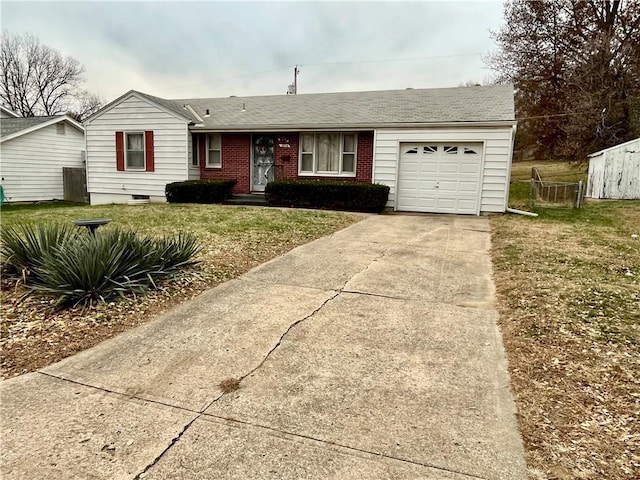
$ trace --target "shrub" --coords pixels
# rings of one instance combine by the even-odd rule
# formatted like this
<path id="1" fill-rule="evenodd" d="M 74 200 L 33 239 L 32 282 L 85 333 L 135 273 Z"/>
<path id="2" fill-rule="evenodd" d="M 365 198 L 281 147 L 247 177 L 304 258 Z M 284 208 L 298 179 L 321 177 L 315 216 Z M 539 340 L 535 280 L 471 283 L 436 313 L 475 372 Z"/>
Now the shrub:
<path id="1" fill-rule="evenodd" d="M 274 206 L 287 206 L 305 208 L 317 208 L 369 212 L 381 212 L 388 201 L 389 187 L 384 185 L 349 181 L 288 180 L 278 180 L 267 184 L 265 192 L 268 204 Z"/>
<path id="2" fill-rule="evenodd" d="M 181 268 L 195 263 L 192 259 L 198 250 L 195 235 L 183 234 L 173 238 L 160 238 L 138 235 L 134 232 L 116 229 L 98 232 L 94 235 L 77 233 L 68 237 L 58 235 L 63 241 L 42 252 L 33 262 L 30 258 L 22 270 L 26 285 L 31 291 L 57 297 L 57 306 L 80 305 L 87 306 L 112 297 L 128 293 L 139 294 L 156 287 L 156 282 Z M 51 231 L 57 228 L 66 233 L 66 225 L 57 225 L 42 229 L 24 227 L 13 229 L 8 241 L 3 240 L 2 250 L 8 254 L 7 262 L 12 263 L 14 247 L 24 244 L 25 232 L 45 237 L 31 243 L 43 243 L 52 236 Z M 17 237 L 23 242 L 14 242 Z"/>
<path id="3" fill-rule="evenodd" d="M 165 191 L 166 198 L 169 203 L 199 203 L 204 204 L 219 203 L 223 201 L 231 195 L 232 189 L 237 182 L 236 180 L 210 179 L 212 180 L 191 180 L 166 184 Z"/>

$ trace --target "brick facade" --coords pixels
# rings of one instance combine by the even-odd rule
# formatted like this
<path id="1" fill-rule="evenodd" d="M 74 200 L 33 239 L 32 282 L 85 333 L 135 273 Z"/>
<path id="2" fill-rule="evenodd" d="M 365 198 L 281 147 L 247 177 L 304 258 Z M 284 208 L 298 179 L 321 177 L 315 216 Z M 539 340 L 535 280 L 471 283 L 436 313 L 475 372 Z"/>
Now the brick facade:
<path id="1" fill-rule="evenodd" d="M 299 147 L 299 134 L 295 132 L 291 133 L 273 133 L 274 141 L 274 153 L 276 178 L 293 179 L 297 178 L 312 179 L 335 179 L 368 182 L 372 182 L 373 146 L 373 131 L 358 132 L 356 177 L 308 176 L 298 176 Z M 251 134 L 245 133 L 222 133 L 221 140 L 222 168 L 206 168 L 204 160 L 200 162 L 200 173 L 202 179 L 212 178 L 235 179 L 237 183 L 232 192 L 237 193 L 251 193 Z M 200 159 L 206 158 L 205 143 L 201 141 L 200 152 Z M 197 136 L 206 134 L 194 134 L 194 141 Z"/>
<path id="2" fill-rule="evenodd" d="M 234 179 L 238 182 L 233 189 L 233 193 L 249 193 L 251 189 L 251 173 L 250 169 L 251 149 L 251 134 L 239 133 L 221 134 L 221 150 L 222 168 L 207 168 L 204 160 L 200 160 L 200 171 L 201 179 Z M 201 141 L 200 148 L 200 159 L 206 159 L 206 144 Z"/>

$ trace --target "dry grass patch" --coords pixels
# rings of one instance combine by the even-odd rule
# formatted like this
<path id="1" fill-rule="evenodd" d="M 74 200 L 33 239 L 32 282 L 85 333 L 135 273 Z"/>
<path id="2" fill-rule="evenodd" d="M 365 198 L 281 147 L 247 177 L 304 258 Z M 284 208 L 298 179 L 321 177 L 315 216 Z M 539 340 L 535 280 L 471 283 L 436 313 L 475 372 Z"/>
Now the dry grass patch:
<path id="1" fill-rule="evenodd" d="M 493 259 L 502 332 L 509 359 L 511 376 L 531 479 L 640 479 L 640 240 L 631 236 L 640 233 L 640 201 L 590 204 L 582 210 L 558 209 L 540 209 L 538 219 L 513 216 L 493 217 L 492 222 Z"/>
<path id="2" fill-rule="evenodd" d="M 220 382 L 218 386 L 223 393 L 227 394 L 235 391 L 239 389 L 241 381 L 238 379 L 230 377 Z"/>
<path id="3" fill-rule="evenodd" d="M 160 235 L 182 232 L 191 232 L 197 236 L 202 249 L 197 259 L 201 262 L 199 270 L 185 273 L 163 283 L 160 289 L 145 295 L 99 305 L 89 310 L 78 308 L 54 312 L 52 308 L 54 301 L 42 296 L 32 296 L 22 299 L 24 290 L 2 278 L 0 314 L 0 377 L 7 378 L 38 369 L 96 344 L 107 338 L 145 322 L 181 302 L 194 297 L 206 289 L 238 276 L 252 268 L 284 253 L 295 247 L 336 231 L 362 219 L 361 215 L 326 212 L 209 205 L 156 205 L 136 206 L 114 205 L 99 207 L 55 205 L 2 207 L 2 225 L 48 221 L 68 222 L 83 218 L 111 218 L 113 223 L 101 229 L 121 227 L 132 228 L 139 232 Z"/>

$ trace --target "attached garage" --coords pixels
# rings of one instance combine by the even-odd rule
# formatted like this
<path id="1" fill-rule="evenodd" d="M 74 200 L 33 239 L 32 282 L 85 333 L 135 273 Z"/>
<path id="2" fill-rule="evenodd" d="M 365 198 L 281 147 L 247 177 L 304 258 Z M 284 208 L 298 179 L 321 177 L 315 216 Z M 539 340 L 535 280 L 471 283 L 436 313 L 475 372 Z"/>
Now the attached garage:
<path id="1" fill-rule="evenodd" d="M 437 143 L 430 143 L 400 143 L 400 162 L 398 184 L 397 209 L 403 211 L 467 214 L 479 214 L 482 173 L 482 143 L 457 144 Z"/>
<path id="2" fill-rule="evenodd" d="M 515 120 L 512 86 L 499 86 L 456 89 L 457 96 L 450 96 L 451 89 L 443 90 L 432 96 L 424 111 L 415 112 L 414 117 L 429 120 L 422 123 L 410 123 L 375 129 L 373 181 L 390 186 L 389 208 L 397 211 L 480 215 L 486 213 L 503 212 L 507 209 L 511 162 L 516 124 Z"/>

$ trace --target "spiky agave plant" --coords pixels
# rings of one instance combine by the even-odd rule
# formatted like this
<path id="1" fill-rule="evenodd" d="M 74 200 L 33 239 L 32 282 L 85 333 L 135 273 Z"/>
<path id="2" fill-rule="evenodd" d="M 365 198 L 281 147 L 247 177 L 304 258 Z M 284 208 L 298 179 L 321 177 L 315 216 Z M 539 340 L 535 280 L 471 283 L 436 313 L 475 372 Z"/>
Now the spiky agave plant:
<path id="1" fill-rule="evenodd" d="M 196 238 L 192 235 L 181 235 L 175 239 L 166 238 L 158 239 L 148 236 L 140 236 L 131 231 L 115 229 L 101 232 L 95 235 L 80 235 L 72 241 L 44 256 L 40 264 L 36 268 L 37 274 L 28 287 L 34 291 L 57 297 L 58 307 L 82 305 L 86 306 L 117 296 L 123 296 L 128 293 L 136 295 L 141 294 L 156 286 L 157 281 L 173 272 L 180 267 L 195 263 L 192 259 L 198 250 Z"/>
<path id="2" fill-rule="evenodd" d="M 0 255 L 2 259 L 2 267 L 6 273 L 15 275 L 26 282 L 38 275 L 38 267 L 42 262 L 43 257 L 63 247 L 78 237 L 79 233 L 77 229 L 69 225 L 47 222 L 36 224 L 19 224 L 11 226 L 3 226 L 0 230 Z"/>

